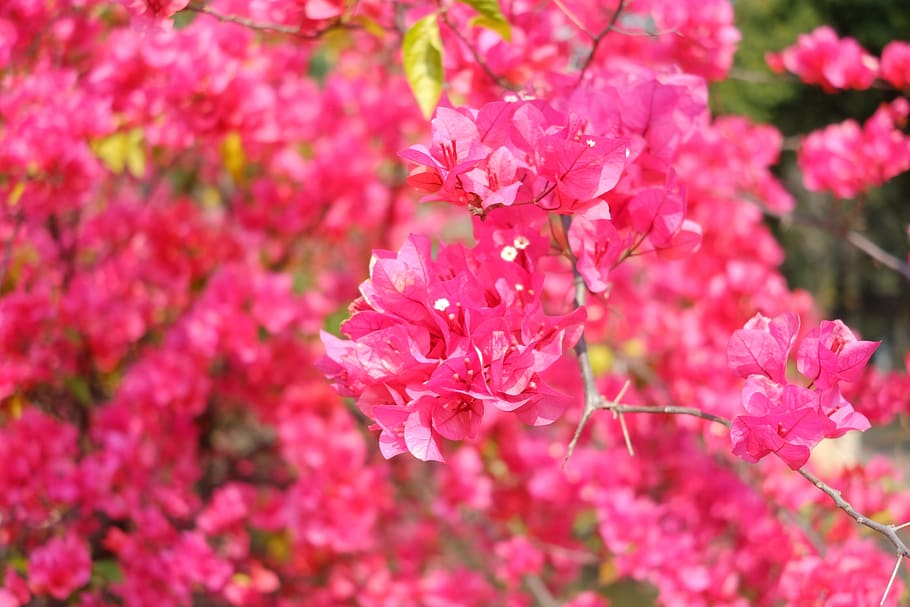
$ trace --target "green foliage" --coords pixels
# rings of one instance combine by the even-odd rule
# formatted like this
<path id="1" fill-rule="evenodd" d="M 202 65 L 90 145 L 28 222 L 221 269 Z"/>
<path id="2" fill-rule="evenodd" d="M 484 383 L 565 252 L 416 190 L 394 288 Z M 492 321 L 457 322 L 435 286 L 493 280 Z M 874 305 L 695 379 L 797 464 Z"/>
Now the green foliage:
<path id="1" fill-rule="evenodd" d="M 441 94 L 443 78 L 442 55 L 442 47 L 437 14 L 433 13 L 416 22 L 405 35 L 402 46 L 403 64 L 408 82 L 422 112 L 426 118 L 430 118 L 437 104 Z"/>
<path id="2" fill-rule="evenodd" d="M 502 13 L 497 0 L 458 0 L 471 7 L 479 13 L 479 16 L 471 20 L 471 24 L 481 26 L 496 32 L 506 41 L 511 41 L 511 29 L 508 22 Z"/>

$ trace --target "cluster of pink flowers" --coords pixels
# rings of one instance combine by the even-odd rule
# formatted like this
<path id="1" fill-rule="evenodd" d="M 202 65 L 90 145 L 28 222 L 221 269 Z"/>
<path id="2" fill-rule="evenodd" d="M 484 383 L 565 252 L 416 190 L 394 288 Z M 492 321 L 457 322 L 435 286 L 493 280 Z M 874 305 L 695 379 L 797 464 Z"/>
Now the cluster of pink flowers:
<path id="1" fill-rule="evenodd" d="M 432 121 L 433 139 L 430 148 L 416 144 L 399 155 L 417 166 L 408 183 L 431 194 L 426 199 L 442 200 L 468 208 L 474 214 L 482 216 L 499 207 L 534 205 L 546 211 L 576 214 L 594 209 L 594 214 L 603 214 L 603 203 L 616 197 L 609 195 L 616 189 L 628 196 L 631 190 L 651 185 L 672 189 L 673 173 L 668 161 L 704 115 L 705 103 L 699 82 L 685 76 L 662 76 L 639 69 L 624 76 L 607 78 L 549 102 L 512 95 L 505 101 L 487 103 L 478 110 L 440 108 Z"/>
<path id="2" fill-rule="evenodd" d="M 826 127 L 805 137 L 799 150 L 798 163 L 803 172 L 804 185 L 811 191 L 830 191 L 840 198 L 852 198 L 872 187 L 878 186 L 910 168 L 910 137 L 901 132 L 910 112 L 910 102 L 904 98 L 899 98 L 888 104 L 883 104 L 862 127 L 852 119 Z"/>
<path id="3" fill-rule="evenodd" d="M 807 463 L 812 448 L 824 438 L 836 438 L 851 430 L 867 430 L 870 426 L 868 419 L 854 409 L 841 393 L 841 382 L 856 382 L 862 375 L 864 367 L 878 346 L 879 342 L 859 341 L 841 321 L 824 321 L 804 337 L 797 351 L 797 369 L 809 382 L 807 386 L 789 380 L 786 373 L 789 357 L 799 330 L 799 317 L 792 312 L 769 319 L 759 313 L 732 335 L 728 348 L 728 357 L 731 369 L 746 380 L 742 393 L 742 405 L 748 414 L 735 417 L 731 433 L 734 453 L 748 461 L 755 462 L 773 452 L 795 470 Z"/>
<path id="4" fill-rule="evenodd" d="M 806 83 L 819 85 L 828 92 L 845 89 L 867 90 L 879 78 L 899 90 L 906 89 L 910 84 L 910 43 L 897 40 L 889 42 L 883 49 L 880 60 L 870 54 L 852 37 L 840 37 L 830 26 L 820 26 L 810 33 L 799 36 L 796 44 L 776 53 L 767 53 L 766 60 L 771 69 L 778 73 L 789 71 Z"/>
<path id="5" fill-rule="evenodd" d="M 766 57 L 769 66 L 778 73 L 788 71 L 795 74 L 805 83 L 821 85 L 828 92 L 841 89 L 868 89 L 879 75 L 879 61 L 861 47 L 854 38 L 840 38 L 830 26 L 820 26 L 808 34 L 800 35 L 796 44 L 778 53 L 768 53 Z"/>
<path id="6" fill-rule="evenodd" d="M 510 230 L 496 231 L 472 250 L 459 246 L 441 246 L 437 259 L 432 259 L 430 240 L 412 235 L 399 252 L 374 251 L 370 276 L 360 287 L 362 298 L 351 305 L 352 317 L 341 326 L 348 342 L 324 332 L 322 336 L 328 354 L 321 366 L 343 394 L 356 397 L 359 408 L 381 428 L 380 447 L 386 458 L 408 451 L 422 460 L 443 460 L 440 438 L 459 440 L 476 436 L 487 404 L 512 413 L 534 426 L 554 422 L 571 399 L 550 389 L 544 379 L 547 370 L 576 342 L 582 331 L 584 309 L 562 316 L 546 316 L 542 307 L 542 275 L 535 269 L 545 244 L 539 236 Z"/>

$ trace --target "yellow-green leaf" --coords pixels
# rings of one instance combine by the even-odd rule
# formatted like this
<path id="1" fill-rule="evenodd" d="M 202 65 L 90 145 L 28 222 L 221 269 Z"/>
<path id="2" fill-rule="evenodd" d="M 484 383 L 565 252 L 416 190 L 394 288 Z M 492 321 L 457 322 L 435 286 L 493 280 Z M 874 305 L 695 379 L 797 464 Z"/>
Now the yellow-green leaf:
<path id="1" fill-rule="evenodd" d="M 9 206 L 13 206 L 17 205 L 23 194 L 25 190 L 26 186 L 25 182 L 18 182 L 11 190 L 8 196 L 8 202 Z"/>
<path id="2" fill-rule="evenodd" d="M 115 174 L 119 174 L 126 170 L 136 177 L 142 177 L 145 173 L 145 153 L 143 145 L 144 133 L 141 128 L 135 128 L 128 131 L 117 132 L 93 142 L 90 147 L 98 158 Z"/>
<path id="3" fill-rule="evenodd" d="M 594 343 L 588 345 L 589 357 L 594 375 L 600 375 L 609 372 L 613 366 L 614 358 L 612 350 L 606 345 Z"/>
<path id="4" fill-rule="evenodd" d="M 511 28 L 508 22 L 494 19 L 481 15 L 474 17 L 469 21 L 469 25 L 482 27 L 495 32 L 507 42 L 511 41 Z"/>
<path id="5" fill-rule="evenodd" d="M 352 22 L 359 25 L 363 30 L 379 39 L 386 39 L 387 31 L 380 23 L 364 15 L 357 15 L 352 20 Z"/>
<path id="6" fill-rule="evenodd" d="M 244 179 L 244 173 L 246 165 L 246 158 L 242 140 L 239 134 L 235 131 L 227 134 L 221 145 L 221 150 L 222 162 L 225 168 L 231 175 L 236 183 L 242 184 Z"/>
<path id="7" fill-rule="evenodd" d="M 403 65 L 408 82 L 424 116 L 429 119 L 437 104 L 441 94 L 443 78 L 442 55 L 442 46 L 437 18 L 437 14 L 433 13 L 417 21 L 405 34 L 402 47 Z"/>
<path id="8" fill-rule="evenodd" d="M 492 30 L 500 34 L 503 39 L 507 41 L 511 41 L 511 30 L 510 25 L 501 11 L 498 0 L 458 0 L 471 7 L 478 12 L 480 16 L 472 19 L 471 24 L 481 26 Z"/>

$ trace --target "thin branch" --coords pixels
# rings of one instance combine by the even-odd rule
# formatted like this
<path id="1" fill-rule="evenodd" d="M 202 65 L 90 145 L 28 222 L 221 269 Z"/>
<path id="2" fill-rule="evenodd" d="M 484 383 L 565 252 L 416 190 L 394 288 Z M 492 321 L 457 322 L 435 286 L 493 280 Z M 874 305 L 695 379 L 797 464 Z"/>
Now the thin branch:
<path id="1" fill-rule="evenodd" d="M 884 607 L 886 599 L 891 589 L 898 572 L 901 564 L 904 557 L 903 555 L 898 555 L 895 565 L 888 583 L 884 591 L 882 598 L 880 602 L 880 607 Z"/>
<path id="2" fill-rule="evenodd" d="M 604 400 L 597 408 L 607 410 L 619 413 L 636 413 L 659 414 L 684 415 L 698 418 L 717 423 L 731 429 L 732 423 L 729 419 L 706 412 L 696 408 L 677 406 L 658 406 L 636 405 L 628 405 L 612 402 L 608 402 Z"/>
<path id="3" fill-rule="evenodd" d="M 317 39 L 327 32 L 338 29 L 360 29 L 358 25 L 344 23 L 339 20 L 332 21 L 326 26 L 314 31 L 304 32 L 298 27 L 275 23 L 260 22 L 243 16 L 226 14 L 204 4 L 192 3 L 187 6 L 186 10 L 210 16 L 222 22 L 237 24 L 250 29 L 266 32 L 283 34 L 309 40 Z"/>
<path id="4" fill-rule="evenodd" d="M 499 86 L 510 91 L 517 91 L 521 90 L 522 86 L 514 84 L 505 78 L 494 72 L 489 65 L 474 46 L 467 38 L 461 30 L 451 23 L 446 12 L 440 12 L 441 20 L 469 50 L 475 61 L 487 75 L 487 76 Z"/>
<path id="5" fill-rule="evenodd" d="M 765 206 L 757 202 L 764 215 L 776 218 L 784 222 L 791 222 L 819 229 L 832 234 L 841 234 L 847 242 L 877 262 L 900 275 L 910 283 L 910 264 L 883 249 L 856 230 L 844 230 L 826 221 L 803 213 L 793 212 L 785 214 L 770 210 Z"/>
<path id="6" fill-rule="evenodd" d="M 624 8 L 625 0 L 620 1 L 609 22 L 600 32 L 592 38 L 592 46 L 589 53 L 579 68 L 578 82 L 580 83 L 583 78 L 586 71 L 592 62 L 594 57 L 601 42 L 610 31 L 615 27 Z"/>
<path id="7" fill-rule="evenodd" d="M 550 592 L 542 580 L 538 575 L 529 574 L 524 577 L 525 583 L 541 607 L 558 607 L 559 604 Z"/>
<path id="8" fill-rule="evenodd" d="M 576 15 L 566 6 L 562 0 L 554 0 L 554 2 L 563 14 L 582 32 L 591 38 L 595 37 L 586 27 Z"/>
<path id="9" fill-rule="evenodd" d="M 583 332 L 575 346 L 575 350 L 583 380 L 585 403 L 582 417 L 568 446 L 563 464 L 564 468 L 572 454 L 584 427 L 591 416 L 600 406 L 604 401 L 598 390 L 590 360 L 584 333 Z M 574 304 L 576 308 L 585 306 L 587 291 L 584 280 L 577 267 L 577 261 L 571 251 L 567 249 L 567 253 L 572 263 L 575 290 L 574 295 Z M 564 231 L 567 239 L 571 223 L 571 216 L 562 214 L 561 218 Z"/>
<path id="10" fill-rule="evenodd" d="M 12 233 L 4 248 L 2 261 L 0 261 L 0 288 L 1 290 L 6 277 L 7 271 L 10 261 L 13 247 L 24 220 L 24 215 L 20 210 L 16 215 L 15 222 Z"/>
<path id="11" fill-rule="evenodd" d="M 910 280 L 910 265 L 884 250 L 876 244 L 857 231 L 850 230 L 846 236 L 846 240 L 855 247 L 870 257 L 884 266 L 896 272 L 909 282 Z"/>
<path id="12" fill-rule="evenodd" d="M 601 408 L 613 410 L 614 419 L 618 418 L 626 446 L 630 457 L 634 457 L 635 453 L 631 442 L 631 438 L 622 411 L 617 410 L 617 403 L 622 400 L 630 384 L 630 380 L 626 380 L 621 390 L 615 398 L 613 402 L 606 401 L 601 404 Z M 608 407 L 607 405 L 613 405 Z"/>
<path id="13" fill-rule="evenodd" d="M 798 472 L 805 478 L 832 499 L 835 505 L 858 523 L 879 533 L 888 539 L 896 550 L 897 554 L 906 557 L 910 557 L 910 549 L 897 534 L 898 526 L 881 524 L 860 513 L 848 502 L 844 499 L 839 491 L 833 488 L 819 478 L 806 468 L 799 468 Z"/>

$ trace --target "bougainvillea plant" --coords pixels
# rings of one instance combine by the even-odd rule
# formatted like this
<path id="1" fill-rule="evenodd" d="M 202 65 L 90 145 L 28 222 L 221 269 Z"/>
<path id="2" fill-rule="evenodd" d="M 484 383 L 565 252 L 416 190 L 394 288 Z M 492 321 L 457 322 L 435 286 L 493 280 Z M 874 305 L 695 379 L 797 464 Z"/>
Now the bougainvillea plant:
<path id="1" fill-rule="evenodd" d="M 897 605 L 906 598 L 904 522 L 910 520 L 910 494 L 890 458 L 832 463 L 818 453 L 835 439 L 910 415 L 908 375 L 868 365 L 879 343 L 861 339 L 840 320 L 823 320 L 808 293 L 789 289 L 779 270 L 784 255 L 762 217 L 791 213 L 795 200 L 773 173 L 784 140 L 775 127 L 708 112 L 708 83 L 727 78 L 739 38 L 728 0 L 385 1 L 299 0 L 5 0 L 0 12 L 0 607 L 32 605 L 400 607 Z M 878 57 L 823 27 L 767 58 L 771 67 L 829 91 L 887 86 L 894 96 L 872 116 L 852 117 L 802 138 L 797 159 L 807 189 L 850 199 L 910 169 L 907 123 L 910 43 L 894 40 Z M 890 255 L 885 264 L 910 276 L 906 263 Z"/>

